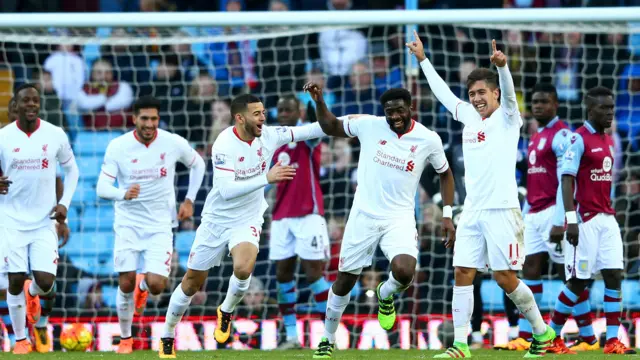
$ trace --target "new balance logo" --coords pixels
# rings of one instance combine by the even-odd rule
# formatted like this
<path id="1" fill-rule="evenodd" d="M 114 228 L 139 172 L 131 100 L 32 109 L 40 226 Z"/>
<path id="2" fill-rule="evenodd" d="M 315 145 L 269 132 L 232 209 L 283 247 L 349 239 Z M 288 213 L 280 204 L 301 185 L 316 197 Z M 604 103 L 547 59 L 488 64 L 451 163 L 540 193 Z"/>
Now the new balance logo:
<path id="1" fill-rule="evenodd" d="M 481 132 L 478 132 L 477 139 L 479 143 L 484 141 L 486 140 L 485 133 L 483 131 L 479 131 Z"/>
<path id="2" fill-rule="evenodd" d="M 138 162 L 138 159 L 133 159 L 132 158 L 131 163 L 135 163 L 134 164 Z"/>
<path id="3" fill-rule="evenodd" d="M 238 161 L 241 162 L 243 162 L 245 158 L 243 157 L 239 157 Z"/>
<path id="4" fill-rule="evenodd" d="M 384 145 L 388 142 L 385 140 L 380 140 L 379 143 L 380 145 Z"/>
<path id="5" fill-rule="evenodd" d="M 20 152 L 20 148 L 15 148 L 14 147 L 13 152 L 16 153 Z"/>

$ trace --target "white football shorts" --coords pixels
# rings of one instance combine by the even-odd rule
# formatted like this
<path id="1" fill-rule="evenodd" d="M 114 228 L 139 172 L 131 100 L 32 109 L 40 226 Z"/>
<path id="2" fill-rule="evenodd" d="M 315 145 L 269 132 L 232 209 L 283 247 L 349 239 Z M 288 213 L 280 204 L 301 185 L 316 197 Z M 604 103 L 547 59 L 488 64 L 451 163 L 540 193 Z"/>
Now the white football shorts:
<path id="1" fill-rule="evenodd" d="M 564 258 L 563 250 L 564 246 L 563 242 L 556 244 L 549 241 L 550 232 L 553 225 L 553 216 L 556 209 L 555 205 L 538 212 L 526 214 L 524 218 L 524 224 L 525 228 L 524 233 L 525 256 L 541 253 L 548 253 L 551 261 L 557 264 L 564 264 Z"/>
<path id="2" fill-rule="evenodd" d="M 379 245 L 386 258 L 390 261 L 397 255 L 405 254 L 417 258 L 419 245 L 415 219 L 414 217 L 387 219 L 375 219 L 356 209 L 352 209 L 347 222 L 341 246 L 339 265 L 339 271 L 359 275 L 363 268 L 370 266 L 377 246 Z"/>
<path id="3" fill-rule="evenodd" d="M 57 271 L 58 257 L 58 238 L 55 226 L 53 222 L 48 225 L 37 229 L 29 230 L 18 230 L 6 228 L 0 228 L 0 236 L 3 240 L 4 254 L 4 272 L 15 273 L 27 273 L 30 271 L 40 271 L 56 275 Z"/>
<path id="4" fill-rule="evenodd" d="M 219 266 L 224 256 L 230 252 L 236 245 L 245 242 L 251 243 L 259 249 L 260 236 L 262 229 L 262 224 L 246 225 L 229 228 L 219 226 L 203 221 L 196 231 L 196 235 L 191 250 L 187 264 L 188 269 L 200 271 L 208 271 L 210 268 Z"/>
<path id="5" fill-rule="evenodd" d="M 565 241 L 565 272 L 567 280 L 573 277 L 580 279 L 591 279 L 593 275 L 604 269 L 624 269 L 623 245 L 619 226 L 614 215 L 600 213 L 586 222 L 579 224 L 579 239 L 577 248 Z M 572 272 L 575 267 L 575 276 Z"/>
<path id="6" fill-rule="evenodd" d="M 523 236 L 524 228 L 521 211 L 517 208 L 512 209 L 463 210 L 458 224 L 453 259 L 453 267 L 475 268 L 482 272 L 491 269 L 495 271 L 512 270 L 521 270 L 524 262 L 525 250 Z"/>
<path id="7" fill-rule="evenodd" d="M 170 230 L 156 231 L 136 227 L 124 226 L 115 226 L 115 232 L 114 255 L 114 270 L 119 273 L 135 271 L 142 273 L 151 273 L 167 277 L 169 276 L 171 269 L 171 263 L 173 251 L 173 234 Z"/>
<path id="8" fill-rule="evenodd" d="M 329 239 L 326 221 L 323 216 L 316 214 L 312 214 L 301 217 L 291 218 L 286 218 L 272 222 L 271 226 L 269 246 L 269 260 L 282 260 L 297 256 L 305 260 L 326 260 L 329 256 Z"/>

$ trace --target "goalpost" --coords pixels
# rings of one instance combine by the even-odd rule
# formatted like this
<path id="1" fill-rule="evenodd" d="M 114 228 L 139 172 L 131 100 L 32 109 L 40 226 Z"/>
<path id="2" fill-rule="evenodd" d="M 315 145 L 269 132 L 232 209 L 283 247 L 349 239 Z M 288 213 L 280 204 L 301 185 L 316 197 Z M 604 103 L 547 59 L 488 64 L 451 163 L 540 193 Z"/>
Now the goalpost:
<path id="1" fill-rule="evenodd" d="M 489 66 L 490 39 L 495 38 L 508 57 L 526 124 L 522 131 L 521 158 L 526 159 L 527 138 L 532 131 L 529 101 L 533 85 L 541 80 L 558 86 L 561 116 L 575 126 L 584 119 L 580 97 L 588 88 L 602 84 L 614 90 L 617 97 L 616 191 L 614 199 L 625 242 L 628 277 L 624 284 L 627 317 L 621 339 L 634 347 L 640 346 L 640 300 L 638 294 L 640 213 L 640 162 L 637 155 L 640 139 L 640 8 L 560 8 L 530 9 L 291 12 L 32 14 L 0 14 L 0 126 L 6 123 L 6 106 L 15 85 L 30 81 L 39 83 L 43 94 L 42 117 L 66 128 L 71 137 L 82 176 L 69 215 L 72 239 L 60 252 L 58 295 L 50 328 L 57 351 L 61 325 L 82 322 L 93 331 L 96 341 L 92 350 L 113 351 L 119 334 L 115 306 L 117 275 L 113 273 L 113 204 L 96 198 L 95 187 L 107 142 L 127 129 L 131 103 L 138 95 L 151 94 L 163 99 L 162 127 L 186 137 L 203 155 L 210 166 L 196 205 L 196 220 L 182 224 L 175 238 L 175 254 L 168 291 L 150 301 L 143 317 L 133 318 L 137 348 L 157 349 L 168 298 L 184 272 L 205 195 L 211 186 L 211 163 L 208 149 L 220 130 L 230 125 L 227 98 L 248 90 L 264 99 L 272 125 L 275 121 L 278 97 L 293 94 L 301 100 L 302 116 L 313 107 L 300 89 L 306 80 L 324 81 L 334 113 L 376 113 L 379 94 L 386 88 L 404 86 L 414 93 L 416 119 L 441 134 L 453 168 L 461 158 L 460 127 L 432 95 L 421 72 L 404 47 L 417 27 L 431 61 L 458 96 L 465 98 L 464 78 L 475 66 Z M 451 338 L 450 303 L 453 280 L 452 254 L 441 245 L 438 226 L 441 216 L 437 178 L 427 172 L 422 182 L 425 191 L 417 195 L 420 257 L 414 285 L 396 300 L 399 316 L 397 328 L 387 333 L 379 327 L 376 317 L 375 285 L 386 276 L 388 263 L 379 252 L 372 268 L 364 271 L 338 332 L 337 348 L 404 348 L 438 349 Z M 268 209 L 251 292 L 239 307 L 233 349 L 274 349 L 282 333 L 275 292 L 275 265 L 267 259 L 270 211 Z M 326 277 L 335 280 L 340 242 L 356 185 L 358 142 L 334 138 L 322 146 L 322 185 L 331 245 Z M 213 337 L 216 306 L 222 301 L 232 269 L 228 258 L 214 270 L 177 329 L 177 350 L 212 350 L 218 347 Z M 506 343 L 508 324 L 504 316 L 501 290 L 486 276 L 481 292 L 485 309 L 483 330 L 490 344 Z M 299 278 L 298 329 L 304 347 L 316 347 L 324 326 L 302 274 Z M 601 305 L 603 286 L 597 281 L 592 293 L 596 334 L 605 330 Z M 551 311 L 559 287 L 557 277 L 546 276 L 543 313 Z M 186 192 L 188 171 L 179 167 L 176 182 L 179 202 Z M 83 100 L 80 91 L 105 95 L 112 102 Z M 564 330 L 576 334 L 578 326 L 571 320 Z M 273 204 L 273 190 L 267 196 Z M 517 171 L 519 180 L 527 175 Z"/>

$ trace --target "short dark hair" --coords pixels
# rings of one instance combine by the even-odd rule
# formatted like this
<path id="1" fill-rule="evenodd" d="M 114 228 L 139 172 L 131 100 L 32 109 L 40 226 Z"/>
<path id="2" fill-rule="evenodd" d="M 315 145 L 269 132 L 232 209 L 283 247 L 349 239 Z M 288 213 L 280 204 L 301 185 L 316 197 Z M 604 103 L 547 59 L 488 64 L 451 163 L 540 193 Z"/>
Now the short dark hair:
<path id="1" fill-rule="evenodd" d="M 237 114 L 241 113 L 247 110 L 248 104 L 255 103 L 261 103 L 262 101 L 257 96 L 250 94 L 242 94 L 235 97 L 232 101 L 230 107 L 232 118 Z"/>
<path id="2" fill-rule="evenodd" d="M 466 82 L 467 88 L 470 88 L 475 82 L 480 81 L 484 81 L 490 87 L 494 88 L 498 88 L 498 78 L 497 73 L 487 68 L 475 68 L 468 76 Z"/>
<path id="3" fill-rule="evenodd" d="M 160 114 L 161 108 L 161 101 L 152 96 L 141 96 L 133 105 L 133 112 L 136 117 L 142 109 L 152 109 L 150 108 L 156 109 Z"/>
<path id="4" fill-rule="evenodd" d="M 26 83 L 21 85 L 15 90 L 14 94 L 14 98 L 16 102 L 17 101 L 18 95 L 21 91 L 26 89 L 31 88 L 35 89 L 38 93 L 40 96 L 40 92 L 36 84 L 34 83 Z"/>
<path id="5" fill-rule="evenodd" d="M 403 88 L 393 88 L 384 92 L 380 98 L 380 104 L 383 105 L 389 101 L 391 101 L 400 99 L 404 101 L 406 105 L 411 106 L 412 102 L 412 98 L 411 93 L 407 90 Z"/>
<path id="6" fill-rule="evenodd" d="M 10 109 L 13 107 L 11 106 L 15 106 L 16 102 L 16 100 L 15 96 L 13 97 L 11 97 L 8 103 L 8 109 Z"/>
<path id="7" fill-rule="evenodd" d="M 592 100 L 598 97 L 603 96 L 609 96 L 613 97 L 614 95 L 612 91 L 610 89 L 603 86 L 599 86 L 589 89 L 585 97 L 585 103 L 589 104 Z"/>
<path id="8" fill-rule="evenodd" d="M 549 83 L 537 83 L 534 87 L 532 92 L 532 96 L 533 94 L 538 92 L 551 94 L 557 102 L 558 99 L 557 90 L 555 86 L 553 84 Z"/>
<path id="9" fill-rule="evenodd" d="M 301 103 L 297 96 L 293 94 L 288 94 L 283 96 L 282 96 L 277 100 L 280 101 L 292 101 L 296 104 L 297 108 L 299 108 Z"/>

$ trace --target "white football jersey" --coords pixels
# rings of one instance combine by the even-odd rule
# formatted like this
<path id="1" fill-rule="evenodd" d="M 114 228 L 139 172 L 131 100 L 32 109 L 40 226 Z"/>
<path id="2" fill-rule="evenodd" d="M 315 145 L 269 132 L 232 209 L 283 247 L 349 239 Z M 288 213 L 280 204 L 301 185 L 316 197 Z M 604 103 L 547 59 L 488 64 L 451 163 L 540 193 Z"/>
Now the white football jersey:
<path id="1" fill-rule="evenodd" d="M 465 186 L 467 195 L 464 204 L 465 211 L 472 210 L 512 208 L 520 208 L 515 171 L 517 159 L 520 130 L 523 122 L 517 109 L 510 114 L 502 106 L 495 110 L 489 118 L 483 119 L 471 104 L 466 102 L 459 102 L 453 117 L 464 124 L 462 140 L 465 171 Z"/>
<path id="2" fill-rule="evenodd" d="M 441 140 L 437 133 L 428 129 L 420 123 L 413 121 L 407 133 L 400 135 L 392 131 L 384 117 L 368 116 L 363 116 L 349 120 L 347 116 L 342 118 L 345 132 L 349 136 L 358 137 L 361 147 L 358 165 L 357 184 L 353 208 L 374 218 L 386 219 L 395 218 L 414 217 L 415 209 L 415 199 L 420 178 L 427 164 L 430 163 L 438 173 L 445 172 L 449 167 Z"/>
<path id="3" fill-rule="evenodd" d="M 189 168 L 195 162 L 198 155 L 185 139 L 178 135 L 158 129 L 156 138 L 147 146 L 137 139 L 136 131 L 131 131 L 112 140 L 108 145 L 101 171 L 106 175 L 117 180 L 118 187 L 125 190 L 136 184 L 140 185 L 140 193 L 137 199 L 130 200 L 116 201 L 114 226 L 126 226 L 144 228 L 165 229 L 177 226 L 176 199 L 174 183 L 176 162 L 181 162 Z"/>
<path id="4" fill-rule="evenodd" d="M 323 136 L 319 124 L 315 124 L 296 127 L 270 127 L 263 124 L 261 137 L 256 137 L 252 142 L 241 140 L 233 126 L 222 131 L 214 143 L 212 150 L 212 158 L 214 169 L 213 186 L 207 197 L 202 216 L 203 220 L 222 227 L 230 228 L 244 224 L 262 224 L 264 212 L 269 207 L 264 197 L 264 188 L 262 187 L 243 195 L 227 200 L 222 197 L 219 186 L 222 181 L 245 181 L 260 176 L 265 176 L 270 168 L 274 152 L 281 146 L 293 142 L 302 141 Z"/>
<path id="5" fill-rule="evenodd" d="M 38 118 L 38 125 L 34 133 L 28 134 L 19 128 L 17 120 L 0 129 L 0 164 L 3 174 L 12 182 L 7 195 L 0 195 L 0 225 L 14 230 L 32 230 L 51 225 L 50 217 L 53 207 L 57 204 L 56 193 L 56 181 L 57 163 L 64 164 L 72 160 L 74 156 L 67 136 L 62 129 Z"/>

